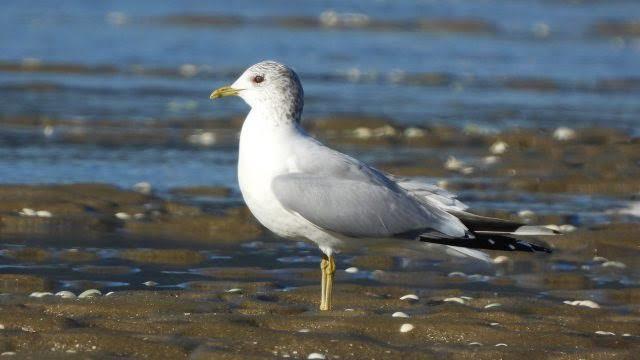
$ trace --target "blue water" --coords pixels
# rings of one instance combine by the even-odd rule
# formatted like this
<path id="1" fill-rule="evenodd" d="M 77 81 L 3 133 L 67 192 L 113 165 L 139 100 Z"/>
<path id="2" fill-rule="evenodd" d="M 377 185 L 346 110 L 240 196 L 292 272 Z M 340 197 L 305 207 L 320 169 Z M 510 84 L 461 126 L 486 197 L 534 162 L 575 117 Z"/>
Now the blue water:
<path id="1" fill-rule="evenodd" d="M 64 63 L 94 66 L 109 65 L 125 72 L 135 66 L 145 68 L 177 69 L 185 63 L 207 68 L 205 73 L 225 76 L 164 77 L 129 74 L 115 76 L 0 73 L 0 103 L 4 114 L 46 114 L 51 116 L 166 117 L 176 116 L 163 105 L 172 100 L 192 99 L 198 104 L 185 115 L 217 116 L 246 111 L 243 103 L 230 101 L 212 105 L 206 100 L 210 90 L 233 79 L 233 75 L 261 59 L 276 59 L 291 65 L 301 74 L 308 96 L 306 110 L 308 115 L 355 112 L 389 116 L 401 122 L 421 123 L 429 121 L 496 123 L 500 126 L 537 126 L 607 124 L 635 127 L 640 117 L 640 85 L 629 91 L 612 92 L 592 90 L 600 80 L 640 78 L 640 39 L 594 36 L 592 29 L 599 21 L 634 21 L 640 13 L 640 4 L 635 1 L 584 2 L 531 0 L 506 1 L 307 1 L 301 2 L 279 1 L 92 1 L 57 1 L 3 1 L 0 17 L 0 61 L 17 62 L 32 58 L 45 63 Z M 309 17 L 315 19 L 328 10 L 364 14 L 372 21 L 409 22 L 416 19 L 481 20 L 497 28 L 496 34 L 447 32 L 343 30 L 319 27 L 295 28 L 265 24 L 258 20 L 273 17 Z M 162 23 L 163 17 L 183 14 L 241 16 L 244 22 L 233 26 L 188 26 Z M 451 75 L 454 81 L 440 86 L 394 85 L 388 78 L 399 71 L 407 74 L 438 73 Z M 498 85 L 506 77 L 551 79 L 561 85 L 559 91 L 545 92 L 513 90 Z M 59 85 L 64 90 L 51 93 L 32 93 L 5 89 L 2 85 L 45 81 Z M 321 76 L 339 74 L 361 74 L 340 81 L 328 80 Z M 494 113 L 508 110 L 512 114 L 506 119 L 496 119 Z"/>
<path id="2" fill-rule="evenodd" d="M 107 182 L 127 187 L 139 181 L 149 181 L 158 189 L 194 185 L 221 185 L 235 188 L 235 149 L 95 147 L 70 143 L 15 143 L 15 131 L 43 131 L 39 128 L 24 130 L 4 122 L 7 117 L 28 116 L 127 122 L 133 130 L 144 120 L 173 119 L 187 123 L 195 118 L 214 119 L 246 114 L 247 106 L 239 100 L 211 102 L 207 98 L 213 88 L 229 83 L 245 68 L 262 59 L 276 59 L 294 67 L 302 79 L 306 92 L 305 112 L 306 118 L 351 113 L 388 117 L 402 124 L 430 125 L 435 123 L 459 126 L 474 125 L 498 130 L 517 126 L 541 128 L 599 126 L 621 128 L 638 134 L 640 119 L 640 37 L 597 35 L 593 29 L 603 21 L 634 21 L 640 16 L 639 1 L 458 0 L 444 1 L 198 1 L 192 0 L 158 1 L 21 1 L 5 0 L 0 6 L 0 64 L 72 65 L 82 67 L 109 67 L 109 72 L 90 70 L 82 73 L 0 70 L 0 183 Z M 275 20 L 299 18 L 317 19 L 328 12 L 362 14 L 370 21 L 396 24 L 385 30 L 365 28 L 344 29 L 319 26 L 289 27 Z M 418 31 L 402 27 L 419 19 L 452 21 L 469 20 L 484 22 L 495 32 Z M 198 26 L 168 22 L 168 17 L 188 14 L 237 19 L 234 24 Z M 509 80 L 541 79 L 555 84 L 549 89 L 509 86 Z M 423 74 L 437 74 L 444 80 L 433 83 L 419 81 Z M 606 85 L 612 80 L 626 83 L 621 89 Z M 38 89 L 35 84 L 50 86 L 49 90 Z M 185 65 L 196 72 L 184 74 Z"/>

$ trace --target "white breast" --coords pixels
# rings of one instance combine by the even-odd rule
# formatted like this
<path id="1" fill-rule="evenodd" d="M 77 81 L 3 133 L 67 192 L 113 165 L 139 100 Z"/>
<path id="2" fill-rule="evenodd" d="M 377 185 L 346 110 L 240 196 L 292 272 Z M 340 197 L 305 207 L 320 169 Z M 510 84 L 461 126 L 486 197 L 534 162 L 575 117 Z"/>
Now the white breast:
<path id="1" fill-rule="evenodd" d="M 243 126 L 240 139 L 240 145 L 238 169 L 238 179 L 243 198 L 254 216 L 267 228 L 277 234 L 284 237 L 293 237 L 300 236 L 301 229 L 304 225 L 298 216 L 292 214 L 283 208 L 271 190 L 271 183 L 274 177 L 291 172 L 291 151 L 285 146 L 290 142 L 285 140 L 285 137 L 291 136 L 287 130 L 280 127 L 275 127 L 266 121 L 256 118 L 250 113 Z"/>

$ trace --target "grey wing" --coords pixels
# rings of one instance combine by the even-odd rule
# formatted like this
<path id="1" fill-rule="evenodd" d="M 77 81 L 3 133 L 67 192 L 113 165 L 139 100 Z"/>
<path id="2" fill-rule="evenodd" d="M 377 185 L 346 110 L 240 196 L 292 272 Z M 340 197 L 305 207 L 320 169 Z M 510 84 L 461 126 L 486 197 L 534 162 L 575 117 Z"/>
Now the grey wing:
<path id="1" fill-rule="evenodd" d="M 431 236 L 446 238 L 459 238 L 467 236 L 467 229 L 457 218 L 438 208 L 421 204 L 397 187 L 384 186 L 384 179 L 372 181 L 362 181 L 315 174 L 294 173 L 277 176 L 273 181 L 271 187 L 276 197 L 287 210 L 298 214 L 320 228 L 350 237 L 379 238 L 407 237 L 427 233 Z"/>
<path id="2" fill-rule="evenodd" d="M 417 179 L 396 177 L 387 173 L 387 176 L 419 201 L 423 203 L 438 207 L 448 212 L 453 211 L 463 211 L 468 209 L 467 205 L 458 200 L 456 195 L 436 185 Z"/>

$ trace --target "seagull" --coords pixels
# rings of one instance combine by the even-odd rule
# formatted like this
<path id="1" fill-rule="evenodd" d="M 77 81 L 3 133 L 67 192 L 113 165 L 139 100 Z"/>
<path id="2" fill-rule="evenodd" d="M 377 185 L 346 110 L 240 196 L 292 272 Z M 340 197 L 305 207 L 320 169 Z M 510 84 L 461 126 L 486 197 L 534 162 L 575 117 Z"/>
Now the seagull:
<path id="1" fill-rule="evenodd" d="M 424 251 L 438 247 L 453 255 L 460 255 L 490 261 L 490 257 L 479 249 L 551 253 L 549 246 L 538 242 L 520 240 L 514 236 L 551 235 L 558 233 L 549 228 L 476 215 L 466 211 L 468 207 L 445 189 L 413 179 L 404 179 L 387 174 L 352 157 L 330 148 L 308 134 L 301 126 L 304 98 L 303 88 L 297 74 L 290 67 L 274 61 L 263 61 L 248 68 L 232 85 L 219 88 L 211 93 L 210 100 L 234 95 L 242 98 L 251 108 L 242 126 L 239 143 L 238 180 L 240 189 L 246 205 L 261 224 L 280 237 L 297 240 L 306 239 L 316 243 L 323 254 L 321 262 L 321 293 L 320 310 L 331 310 L 334 276 L 336 269 L 334 254 L 346 249 L 363 247 L 378 241 L 392 242 L 397 247 L 422 245 Z"/>

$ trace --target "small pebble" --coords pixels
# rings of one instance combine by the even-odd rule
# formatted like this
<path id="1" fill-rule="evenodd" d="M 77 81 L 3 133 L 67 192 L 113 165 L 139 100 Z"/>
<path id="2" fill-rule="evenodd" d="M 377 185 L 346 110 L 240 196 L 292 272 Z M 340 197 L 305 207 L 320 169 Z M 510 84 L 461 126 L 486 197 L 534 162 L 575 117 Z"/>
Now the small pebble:
<path id="1" fill-rule="evenodd" d="M 394 312 L 392 315 L 392 317 L 397 318 L 408 318 L 409 316 L 409 315 L 403 312 Z"/>
<path id="2" fill-rule="evenodd" d="M 460 170 L 464 167 L 464 163 L 456 158 L 450 155 L 444 165 L 444 167 L 448 170 L 453 170 L 455 171 Z"/>
<path id="3" fill-rule="evenodd" d="M 493 308 L 495 307 L 499 307 L 503 305 L 499 303 L 491 303 L 489 304 L 484 306 L 485 309 Z"/>
<path id="4" fill-rule="evenodd" d="M 496 264 L 500 264 L 509 262 L 509 257 L 502 255 L 500 255 L 493 259 L 493 263 Z"/>
<path id="5" fill-rule="evenodd" d="M 218 140 L 216 134 L 212 132 L 197 132 L 199 133 L 192 134 L 188 136 L 187 141 L 192 144 L 196 145 L 205 146 L 205 147 L 215 145 Z"/>
<path id="6" fill-rule="evenodd" d="M 143 283 L 142 284 L 149 287 L 153 287 L 158 285 L 158 283 L 154 281 L 147 281 Z"/>
<path id="7" fill-rule="evenodd" d="M 308 333 L 311 331 L 308 329 L 304 328 L 299 330 L 298 331 L 298 332 L 303 333 Z"/>
<path id="8" fill-rule="evenodd" d="M 52 217 L 52 213 L 48 211 L 44 210 L 38 210 L 40 211 L 36 211 L 36 216 L 41 217 L 49 218 Z"/>
<path id="9" fill-rule="evenodd" d="M 603 263 L 602 262 L 602 267 L 609 267 L 618 268 L 622 269 L 627 267 L 626 266 L 624 263 L 617 261 L 607 261 Z"/>
<path id="10" fill-rule="evenodd" d="M 25 216 L 34 216 L 36 215 L 36 211 L 32 209 L 28 208 L 23 208 L 19 213 L 20 215 Z"/>
<path id="11" fill-rule="evenodd" d="M 353 274 L 358 272 L 360 270 L 356 267 L 350 267 L 346 269 L 345 268 L 345 272 Z"/>
<path id="12" fill-rule="evenodd" d="M 496 141 L 496 142 L 492 144 L 490 148 L 490 152 L 495 155 L 498 155 L 503 154 L 507 151 L 508 147 L 507 143 L 503 141 Z"/>
<path id="13" fill-rule="evenodd" d="M 424 136 L 425 132 L 425 131 L 419 128 L 411 127 L 409 128 L 408 128 L 404 131 L 404 135 L 409 138 L 413 138 L 420 137 Z"/>
<path id="14" fill-rule="evenodd" d="M 459 297 L 450 297 L 452 298 L 447 298 L 442 301 L 447 302 L 453 302 L 461 304 L 465 304 L 465 300 Z"/>
<path id="15" fill-rule="evenodd" d="M 576 306 L 580 306 L 592 308 L 596 309 L 601 307 L 596 303 L 590 300 L 579 300 L 571 301 L 567 300 L 562 303 L 569 305 Z"/>
<path id="16" fill-rule="evenodd" d="M 615 333 L 606 331 L 596 331 L 595 334 L 601 335 L 605 335 L 610 336 L 615 335 Z"/>
<path id="17" fill-rule="evenodd" d="M 462 174 L 467 175 L 472 174 L 474 172 L 474 168 L 472 167 L 465 167 L 460 170 L 460 171 Z"/>
<path id="18" fill-rule="evenodd" d="M 357 138 L 365 139 L 370 138 L 373 136 L 373 132 L 371 129 L 364 127 L 359 127 L 353 130 L 353 135 Z"/>
<path id="19" fill-rule="evenodd" d="M 113 291 L 111 291 L 107 293 L 106 292 L 105 296 L 111 296 L 115 294 L 115 292 Z"/>
<path id="20" fill-rule="evenodd" d="M 308 355 L 307 359 L 320 359 L 318 360 L 326 359 L 326 356 L 324 354 L 318 353 L 312 353 Z"/>
<path id="21" fill-rule="evenodd" d="M 391 126 L 387 125 L 374 129 L 374 135 L 378 137 L 384 137 L 393 136 L 397 133 L 396 129 Z"/>
<path id="22" fill-rule="evenodd" d="M 482 346 L 482 343 L 478 342 L 472 342 L 467 345 L 474 346 Z"/>
<path id="23" fill-rule="evenodd" d="M 417 295 L 413 294 L 408 294 L 401 297 L 400 296 L 400 300 L 411 301 L 418 301 L 419 299 L 419 297 Z"/>
<path id="24" fill-rule="evenodd" d="M 452 272 L 448 274 L 448 277 L 466 277 L 466 274 L 463 272 L 459 272 L 455 271 L 457 272 Z"/>
<path id="25" fill-rule="evenodd" d="M 6 327 L 2 324 L 0 324 L 0 330 L 4 330 L 5 328 Z"/>
<path id="26" fill-rule="evenodd" d="M 76 297 L 76 296 L 73 292 L 67 291 L 60 291 L 55 294 L 55 295 L 64 299 L 75 299 Z"/>
<path id="27" fill-rule="evenodd" d="M 51 296 L 54 294 L 50 292 L 34 292 L 30 294 L 29 297 L 40 298 L 47 296 Z"/>
<path id="28" fill-rule="evenodd" d="M 147 195 L 151 194 L 152 190 L 152 185 L 148 182 L 140 182 L 133 185 L 133 190 L 139 193 Z"/>
<path id="29" fill-rule="evenodd" d="M 474 281 L 485 282 L 491 279 L 491 277 L 486 275 L 478 274 L 471 274 L 473 275 L 469 275 L 468 278 L 469 280 Z"/>
<path id="30" fill-rule="evenodd" d="M 242 289 L 238 288 L 233 288 L 226 291 L 228 293 L 242 293 L 243 291 Z"/>
<path id="31" fill-rule="evenodd" d="M 78 295 L 78 297 L 79 299 L 91 297 L 101 296 L 102 294 L 99 290 L 95 289 L 91 289 L 87 290 Z"/>
<path id="32" fill-rule="evenodd" d="M 407 323 L 403 324 L 402 324 L 400 328 L 400 332 L 403 333 L 409 332 L 413 330 L 414 328 L 415 327 L 411 324 Z"/>
<path id="33" fill-rule="evenodd" d="M 503 343 L 499 343 L 495 345 L 496 347 L 501 346 L 506 346 L 504 347 L 509 346 L 507 344 Z"/>
<path id="34" fill-rule="evenodd" d="M 487 156 L 483 158 L 483 163 L 487 165 L 491 165 L 496 163 L 499 161 L 499 157 L 498 157 L 494 155 L 490 155 L 492 156 Z"/>
<path id="35" fill-rule="evenodd" d="M 598 256 L 594 256 L 592 260 L 595 262 L 599 262 L 603 263 L 608 261 L 608 259 L 604 257 Z"/>
<path id="36" fill-rule="evenodd" d="M 52 217 L 52 213 L 48 211 L 44 210 L 37 210 L 37 211 L 30 208 L 23 208 L 19 213 L 19 215 L 23 216 L 34 217 L 41 217 L 48 218 Z"/>
<path id="37" fill-rule="evenodd" d="M 554 131 L 553 136 L 553 138 L 559 141 L 564 141 L 571 140 L 576 138 L 576 131 L 570 128 L 566 127 L 559 127 Z"/>
<path id="38" fill-rule="evenodd" d="M 625 333 L 621 335 L 624 337 L 629 337 L 632 335 L 629 333 Z"/>
<path id="39" fill-rule="evenodd" d="M 131 217 L 128 213 L 124 212 L 119 212 L 115 214 L 115 217 L 122 220 L 127 220 L 131 219 Z"/>
<path id="40" fill-rule="evenodd" d="M 490 326 L 497 326 L 500 324 L 497 322 L 494 322 L 490 323 Z"/>

